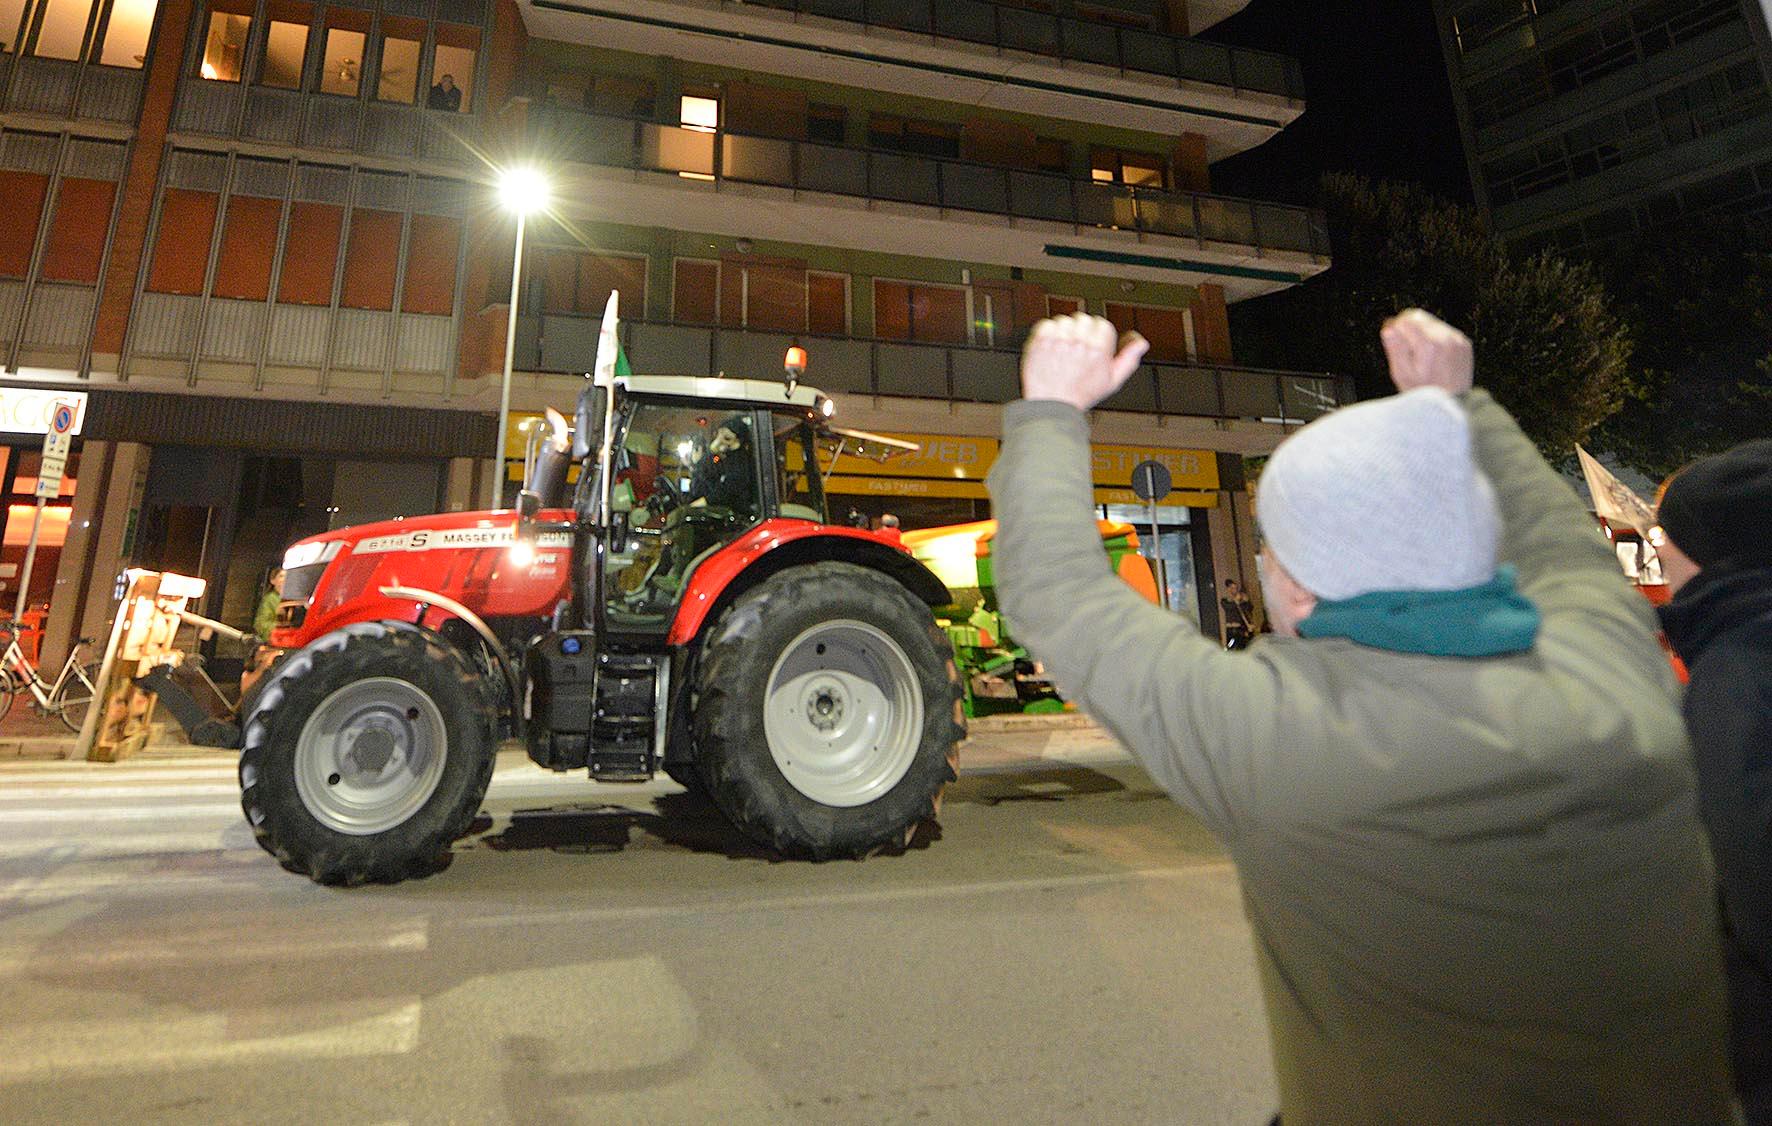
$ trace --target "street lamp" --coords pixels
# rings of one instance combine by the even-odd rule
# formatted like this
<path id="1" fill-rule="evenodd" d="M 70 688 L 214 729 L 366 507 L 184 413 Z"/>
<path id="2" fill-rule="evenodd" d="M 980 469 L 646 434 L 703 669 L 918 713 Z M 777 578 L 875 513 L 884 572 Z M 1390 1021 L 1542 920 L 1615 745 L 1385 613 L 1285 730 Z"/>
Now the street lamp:
<path id="1" fill-rule="evenodd" d="M 527 215 L 547 207 L 551 187 L 545 175 L 532 166 L 512 166 L 499 174 L 497 187 L 500 204 L 517 218 L 512 279 L 497 434 L 495 441 L 495 506 L 502 498 L 505 481 L 505 448 L 514 353 L 523 246 Z"/>

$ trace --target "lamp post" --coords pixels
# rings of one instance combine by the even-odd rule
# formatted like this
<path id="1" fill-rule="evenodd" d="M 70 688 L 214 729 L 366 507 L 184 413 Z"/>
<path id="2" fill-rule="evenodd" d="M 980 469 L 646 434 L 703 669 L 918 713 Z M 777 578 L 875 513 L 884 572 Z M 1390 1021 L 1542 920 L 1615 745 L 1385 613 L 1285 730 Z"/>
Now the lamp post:
<path id="1" fill-rule="evenodd" d="M 505 449 L 514 354 L 523 247 L 527 215 L 547 207 L 550 193 L 548 179 L 533 166 L 514 166 L 503 171 L 498 178 L 498 192 L 501 205 L 517 217 L 507 336 L 503 366 L 497 434 L 495 440 L 495 506 L 501 500 L 505 483 Z"/>

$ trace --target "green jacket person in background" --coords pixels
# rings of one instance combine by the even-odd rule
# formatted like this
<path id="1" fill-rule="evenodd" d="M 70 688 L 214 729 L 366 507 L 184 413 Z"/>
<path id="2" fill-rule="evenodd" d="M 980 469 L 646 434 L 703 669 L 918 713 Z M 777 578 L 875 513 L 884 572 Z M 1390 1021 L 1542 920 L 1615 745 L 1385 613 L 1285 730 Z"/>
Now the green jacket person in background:
<path id="1" fill-rule="evenodd" d="M 274 567 L 270 572 L 267 590 L 261 597 L 254 615 L 253 632 L 261 644 L 266 643 L 275 626 L 285 575 L 283 567 Z"/>
<path id="2" fill-rule="evenodd" d="M 1215 831 L 1238 867 L 1264 993 L 1285 1126 L 1319 1123 L 1719 1123 L 1732 1121 L 1716 911 L 1675 681 L 1654 640 L 1650 605 L 1628 587 L 1582 504 L 1473 378 L 1470 341 L 1430 315 L 1411 309 L 1381 333 L 1398 396 L 1340 409 L 1283 441 L 1263 471 L 1257 498 L 1267 612 L 1276 632 L 1242 653 L 1223 651 L 1188 622 L 1145 602 L 1112 575 L 1094 524 L 1087 413 L 1134 372 L 1146 346 L 1137 339 L 1116 354 L 1112 325 L 1080 314 L 1037 325 L 1022 360 L 1023 399 L 1005 408 L 1003 449 L 988 479 L 1000 528 L 994 551 L 1004 613 L 1063 690 L 1126 745 L 1174 799 Z"/>

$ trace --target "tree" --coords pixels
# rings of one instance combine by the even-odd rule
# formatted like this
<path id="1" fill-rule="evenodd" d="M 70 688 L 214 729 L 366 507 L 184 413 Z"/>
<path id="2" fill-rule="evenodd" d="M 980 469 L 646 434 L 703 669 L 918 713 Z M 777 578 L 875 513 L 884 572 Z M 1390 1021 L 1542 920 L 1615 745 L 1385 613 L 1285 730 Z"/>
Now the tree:
<path id="1" fill-rule="evenodd" d="M 1329 271 L 1289 291 L 1235 307 L 1238 342 L 1246 361 L 1278 367 L 1325 369 L 1352 376 L 1361 399 L 1390 393 L 1391 387 L 1377 332 L 1384 320 L 1405 307 L 1420 306 L 1471 334 L 1476 351 L 1478 381 L 1513 413 L 1545 454 L 1559 461 L 1572 457 L 1572 447 L 1621 405 L 1630 344 L 1628 333 L 1593 269 L 1547 254 L 1516 260 L 1484 229 L 1478 211 L 1434 197 L 1418 186 L 1333 174 L 1322 182 L 1322 203 L 1328 219 L 1335 263 Z"/>
<path id="2" fill-rule="evenodd" d="M 1595 441 L 1647 475 L 1658 479 L 1696 458 L 1772 432 L 1772 227 L 1762 222 L 1713 220 L 1704 224 L 1667 230 L 1657 237 L 1614 247 L 1599 262 L 1631 325 L 1637 347 L 1621 410 L 1601 427 Z"/>

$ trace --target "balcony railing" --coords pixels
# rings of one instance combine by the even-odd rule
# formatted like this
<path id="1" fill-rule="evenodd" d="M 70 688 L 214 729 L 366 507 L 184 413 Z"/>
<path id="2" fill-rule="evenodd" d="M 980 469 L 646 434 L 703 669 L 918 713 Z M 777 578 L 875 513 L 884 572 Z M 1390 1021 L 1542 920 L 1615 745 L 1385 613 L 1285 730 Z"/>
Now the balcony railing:
<path id="1" fill-rule="evenodd" d="M 1305 97 L 1298 62 L 1284 56 L 1206 42 L 1201 40 L 1034 11 L 981 0 L 748 0 L 749 5 L 986 45 L 1002 51 L 1018 51 L 1173 79 L 1200 82 L 1298 99 Z"/>
<path id="2" fill-rule="evenodd" d="M 667 322 L 627 321 L 622 323 L 623 348 L 635 371 L 662 374 L 717 375 L 770 379 L 779 375 L 784 351 L 791 343 L 807 347 L 811 361 L 805 381 L 825 392 L 973 403 L 1005 403 L 1019 396 L 1019 352 L 1011 350 L 689 325 Z M 1332 374 L 1258 369 L 1207 363 L 1148 362 L 1101 409 L 1210 418 L 1307 421 L 1352 400 L 1351 383 Z M 595 354 L 599 320 L 589 315 L 519 316 L 519 369 L 575 374 L 587 371 Z"/>
<path id="3" fill-rule="evenodd" d="M 476 114 L 439 111 L 413 106 L 192 78 L 182 80 L 172 123 L 175 131 L 322 149 L 467 163 L 481 144 L 481 120 Z"/>
<path id="4" fill-rule="evenodd" d="M 138 115 L 144 78 L 140 70 L 66 60 L 14 55 L 0 52 L 0 109 L 123 124 L 134 123 Z"/>
<path id="5" fill-rule="evenodd" d="M 1305 208 L 1197 193 L 1164 191 L 1073 179 L 1064 175 L 893 152 L 703 130 L 577 110 L 548 103 L 532 103 L 527 118 L 532 146 L 552 159 L 938 207 L 944 209 L 1056 222 L 1076 227 L 1107 228 L 1325 256 L 1331 252 L 1323 214 Z"/>

